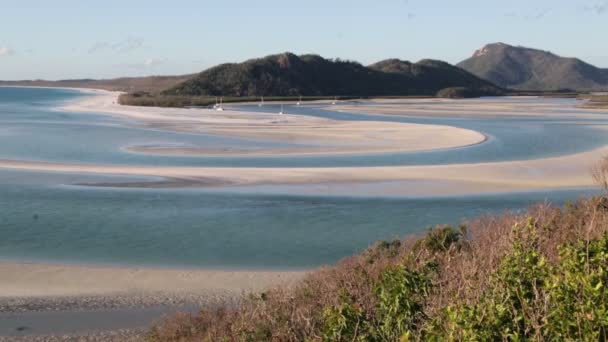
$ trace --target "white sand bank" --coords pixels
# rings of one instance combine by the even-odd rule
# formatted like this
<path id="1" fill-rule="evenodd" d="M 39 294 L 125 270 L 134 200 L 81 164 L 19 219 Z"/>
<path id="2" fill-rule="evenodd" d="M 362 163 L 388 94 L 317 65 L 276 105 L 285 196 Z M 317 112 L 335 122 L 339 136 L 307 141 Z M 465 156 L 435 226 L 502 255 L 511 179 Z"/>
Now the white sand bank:
<path id="1" fill-rule="evenodd" d="M 426 181 L 439 180 L 446 186 L 415 190 L 417 195 L 445 195 L 549 189 L 576 187 L 585 187 L 593 185 L 589 170 L 601 158 L 608 154 L 608 146 L 595 150 L 566 156 L 533 160 L 467 164 L 420 166 L 343 167 L 321 168 L 252 168 L 200 167 L 162 167 L 76 164 L 7 160 L 0 160 L 0 168 L 9 169 L 23 169 L 43 171 L 164 177 L 174 181 L 179 180 L 183 186 L 255 185 L 266 184 L 314 184 L 336 182 L 344 182 Z M 412 195 L 408 187 L 393 190 L 402 195 Z M 145 183 L 137 186 L 145 187 Z M 156 185 L 150 182 L 151 187 Z"/>
<path id="2" fill-rule="evenodd" d="M 140 124 L 151 128 L 188 132 L 203 133 L 256 139 L 300 145 L 298 148 L 256 151 L 219 151 L 200 148 L 184 149 L 165 148 L 161 146 L 149 147 L 136 147 L 130 149 L 139 152 L 173 154 L 275 154 L 279 155 L 292 154 L 378 153 L 419 151 L 467 146 L 483 142 L 486 138 L 483 134 L 471 130 L 449 126 L 367 121 L 339 121 L 309 116 L 271 113 L 254 113 L 230 110 L 220 112 L 208 109 L 192 109 L 120 106 L 117 102 L 118 92 L 86 90 L 96 95 L 75 101 L 60 109 L 71 111 L 105 113 L 134 120 Z"/>
<path id="3" fill-rule="evenodd" d="M 238 295 L 246 292 L 263 290 L 281 284 L 290 284 L 304 276 L 305 272 L 291 271 L 244 271 L 147 268 L 71 265 L 6 262 L 0 262 L 0 298 L 13 297 L 86 296 L 102 296 L 118 294 L 156 294 L 162 293 L 173 294 L 216 295 Z"/>
<path id="4" fill-rule="evenodd" d="M 608 112 L 607 110 L 586 110 L 579 107 L 583 102 L 573 99 L 549 99 L 539 100 L 535 97 L 502 97 L 504 98 L 480 99 L 461 99 L 457 100 L 451 99 L 377 99 L 361 102 L 347 102 L 333 106 L 328 106 L 327 109 L 354 113 L 425 117 L 434 116 L 463 117 L 503 117 L 507 116 L 514 117 L 551 117 L 556 118 L 571 117 L 592 119 L 593 118 L 600 118 Z"/>

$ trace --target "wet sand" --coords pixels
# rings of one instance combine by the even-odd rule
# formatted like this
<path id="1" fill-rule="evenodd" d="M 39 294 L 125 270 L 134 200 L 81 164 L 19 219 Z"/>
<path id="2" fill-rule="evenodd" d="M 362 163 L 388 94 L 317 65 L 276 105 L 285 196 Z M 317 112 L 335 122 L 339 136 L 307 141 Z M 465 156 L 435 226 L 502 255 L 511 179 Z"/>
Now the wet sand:
<path id="1" fill-rule="evenodd" d="M 586 110 L 581 106 L 586 102 L 580 101 L 581 107 L 574 106 L 562 107 L 550 103 L 534 102 L 537 97 L 502 97 L 490 102 L 486 99 L 439 99 L 435 98 L 423 99 L 377 99 L 362 101 L 347 101 L 338 105 L 326 106 L 326 109 L 334 111 L 354 113 L 418 117 L 440 116 L 445 117 L 502 117 L 506 116 L 527 118 L 534 117 L 553 117 L 557 118 L 566 116 L 591 119 L 600 117 L 606 114 L 598 111 Z M 567 108 L 565 112 L 560 111 Z"/>
<path id="2" fill-rule="evenodd" d="M 261 291 L 279 285 L 289 286 L 306 275 L 304 271 L 267 271 L 176 269 L 98 266 L 7 262 L 0 262 L 0 342 L 3 336 L 62 334 L 89 334 L 102 337 L 114 334 L 124 337 L 139 333 L 133 328 L 144 328 L 166 314 L 179 311 L 194 312 L 199 308 L 237 300 L 243 294 Z"/>
<path id="3" fill-rule="evenodd" d="M 0 262 L 0 298 L 10 297 L 73 296 L 87 296 L 132 293 L 153 293 L 190 294 L 237 294 L 247 291 L 258 291 L 282 282 L 292 281 L 302 276 L 304 272 L 288 271 L 212 270 L 134 267 L 112 267 L 80 265 Z"/>

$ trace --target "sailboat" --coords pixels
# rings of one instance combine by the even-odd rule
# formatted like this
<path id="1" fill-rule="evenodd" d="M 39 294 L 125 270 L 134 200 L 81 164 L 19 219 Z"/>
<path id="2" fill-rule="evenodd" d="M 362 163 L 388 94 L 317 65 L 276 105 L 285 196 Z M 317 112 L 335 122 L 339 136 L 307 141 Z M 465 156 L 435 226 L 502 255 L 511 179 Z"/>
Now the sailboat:
<path id="1" fill-rule="evenodd" d="M 260 107 L 262 107 L 264 104 L 264 98 L 265 97 L 261 96 L 261 102 L 257 105 Z"/>
<path id="2" fill-rule="evenodd" d="M 336 105 L 337 103 L 337 97 L 334 97 L 334 100 L 332 101 L 332 105 Z"/>
<path id="3" fill-rule="evenodd" d="M 283 115 L 284 114 L 283 105 L 282 103 L 281 105 L 281 111 L 280 109 L 279 115 Z"/>
<path id="4" fill-rule="evenodd" d="M 214 105 L 213 108 L 213 109 L 217 109 L 219 105 L 218 104 L 218 97 L 216 97 L 215 100 L 216 100 Z"/>
<path id="5" fill-rule="evenodd" d="M 302 95 L 301 97 L 300 95 L 299 100 L 296 104 L 298 106 L 300 106 L 302 102 Z"/>
<path id="6" fill-rule="evenodd" d="M 217 104 L 216 110 L 219 111 L 224 111 L 223 104 L 222 106 L 223 102 L 223 97 L 220 97 L 220 102 L 218 106 Z"/>

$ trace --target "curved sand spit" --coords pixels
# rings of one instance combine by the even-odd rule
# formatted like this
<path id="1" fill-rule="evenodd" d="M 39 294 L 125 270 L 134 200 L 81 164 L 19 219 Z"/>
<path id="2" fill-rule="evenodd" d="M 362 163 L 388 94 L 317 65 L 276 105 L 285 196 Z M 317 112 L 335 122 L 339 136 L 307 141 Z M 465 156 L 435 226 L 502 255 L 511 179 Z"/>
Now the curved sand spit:
<path id="1" fill-rule="evenodd" d="M 284 168 L 209 167 L 99 165 L 9 160 L 0 160 L 0 168 L 11 169 L 26 169 L 43 171 L 159 177 L 161 181 L 144 181 L 124 184 L 96 184 L 107 186 L 164 187 L 293 184 L 352 183 L 367 183 L 393 181 L 441 182 L 442 186 L 414 188 L 406 184 L 402 185 L 396 184 L 391 189 L 391 195 L 447 195 L 593 186 L 589 170 L 601 157 L 608 154 L 608 146 L 596 150 L 565 156 L 532 160 L 448 165 L 414 166 L 344 167 L 316 168 L 312 167 Z M 444 126 L 411 125 L 386 122 L 342 122 L 306 116 L 267 114 L 254 114 L 244 112 L 155 108 L 125 107 L 115 104 L 117 93 L 102 91 L 92 91 L 99 94 L 64 108 L 77 111 L 104 112 L 134 119 L 141 123 L 171 129 L 198 131 L 212 131 L 219 134 L 253 137 L 261 135 L 266 139 L 289 140 L 292 133 L 298 141 L 310 140 L 329 142 L 325 147 L 339 142 L 357 146 L 358 152 L 378 151 L 389 147 L 379 147 L 382 141 L 401 141 L 405 149 L 427 149 L 440 146 L 446 147 L 445 142 L 465 144 L 483 140 L 483 135 L 477 132 Z M 472 106 L 469 101 L 431 100 L 439 106 Z M 364 107 L 366 112 L 377 110 L 383 112 L 385 103 L 394 106 L 391 102 L 378 101 Z M 416 143 L 406 143 L 410 138 L 398 138 L 402 135 L 418 136 Z M 381 139 L 376 131 L 368 132 L 367 125 L 386 133 Z M 413 100 L 413 104 L 423 103 L 430 100 Z M 410 111 L 406 106 L 401 106 L 405 112 Z M 593 115 L 583 111 L 581 115 Z M 277 118 L 285 121 L 277 124 Z M 393 149 L 400 144 L 391 144 Z"/>
<path id="2" fill-rule="evenodd" d="M 327 168 L 241 168 L 211 167 L 163 167 L 73 164 L 26 161 L 0 160 L 0 168 L 9 169 L 24 169 L 42 171 L 160 177 L 167 179 L 168 185 L 185 186 L 214 186 L 280 184 L 313 184 L 339 182 L 346 183 L 352 182 L 419 181 L 441 181 L 445 183 L 445 187 L 432 187 L 417 191 L 415 195 L 447 195 L 558 188 L 585 187 L 593 185 L 589 170 L 603 156 L 608 154 L 608 146 L 591 151 L 567 156 L 534 160 L 487 163 L 426 166 L 337 167 Z M 164 182 L 151 182 L 132 184 L 123 184 L 122 186 L 150 187 L 167 186 Z M 394 194 L 411 195 L 409 187 L 393 189 Z"/>
<path id="3" fill-rule="evenodd" d="M 257 155 L 330 154 L 342 153 L 355 154 L 401 152 L 409 152 L 460 147 L 482 143 L 487 138 L 482 134 L 472 130 L 440 125 L 428 125 L 374 121 L 339 121 L 309 116 L 271 113 L 256 113 L 228 110 L 221 112 L 208 109 L 194 109 L 121 106 L 116 103 L 119 93 L 104 91 L 88 91 L 97 95 L 74 102 L 60 109 L 79 112 L 102 112 L 134 120 L 142 126 L 158 129 L 258 139 L 288 144 L 287 146 L 260 150 L 236 149 L 176 148 L 172 146 L 130 146 L 125 148 L 134 152 L 186 155 Z"/>

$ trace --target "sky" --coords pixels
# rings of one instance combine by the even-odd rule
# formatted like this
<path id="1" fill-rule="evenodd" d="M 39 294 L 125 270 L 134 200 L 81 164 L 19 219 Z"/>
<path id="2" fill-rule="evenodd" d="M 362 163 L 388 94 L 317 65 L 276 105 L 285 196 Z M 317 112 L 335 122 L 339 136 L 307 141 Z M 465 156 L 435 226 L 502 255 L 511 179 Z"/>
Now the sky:
<path id="1" fill-rule="evenodd" d="M 471 56 L 475 50 L 489 43 L 500 42 L 537 48 L 570 57 L 577 57 L 597 66 L 608 68 L 608 0 L 518 0 L 504 1 L 484 0 L 299 0 L 226 0 L 222 1 L 194 0 L 109 0 L 97 1 L 75 0 L 0 0 L 0 80 L 38 79 L 109 78 L 124 76 L 165 75 L 194 73 L 223 62 L 235 62 L 287 51 L 299 54 L 314 53 L 325 57 L 355 60 L 367 65 L 389 57 L 413 61 L 430 58 L 456 63 Z"/>

